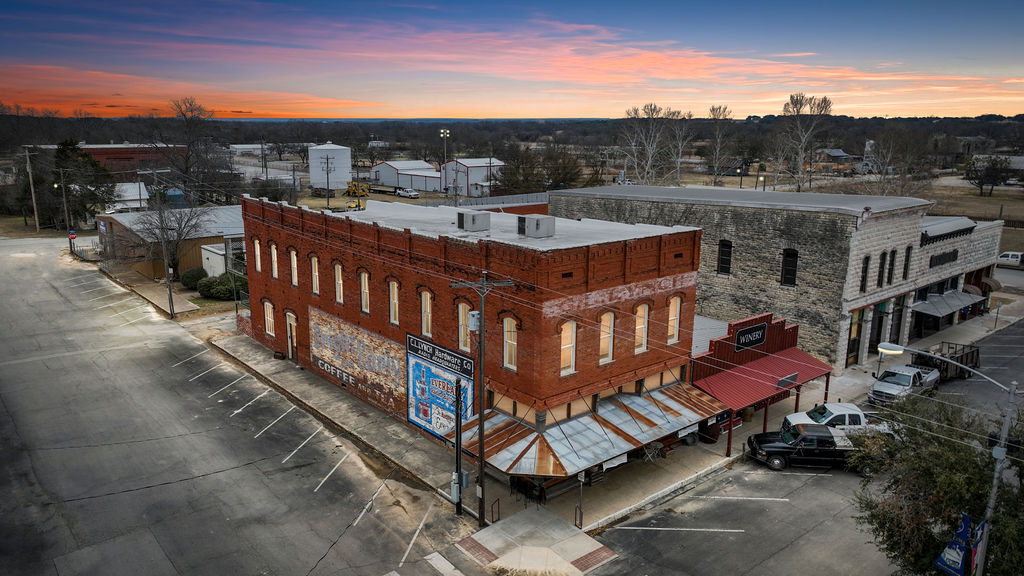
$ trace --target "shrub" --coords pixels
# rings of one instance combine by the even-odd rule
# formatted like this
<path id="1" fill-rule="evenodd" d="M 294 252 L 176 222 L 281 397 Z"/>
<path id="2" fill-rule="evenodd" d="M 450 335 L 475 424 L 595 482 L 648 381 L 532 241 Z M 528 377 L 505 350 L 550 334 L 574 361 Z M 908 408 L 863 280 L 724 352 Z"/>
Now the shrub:
<path id="1" fill-rule="evenodd" d="M 204 268 L 200 267 L 197 267 L 186 270 L 181 276 L 181 282 L 184 287 L 191 290 L 196 290 L 198 282 L 202 279 L 206 278 L 208 275 Z"/>
<path id="2" fill-rule="evenodd" d="M 200 295 L 206 298 L 213 298 L 212 291 L 218 284 L 218 277 L 206 277 L 201 279 L 197 283 L 197 290 L 199 291 Z"/>

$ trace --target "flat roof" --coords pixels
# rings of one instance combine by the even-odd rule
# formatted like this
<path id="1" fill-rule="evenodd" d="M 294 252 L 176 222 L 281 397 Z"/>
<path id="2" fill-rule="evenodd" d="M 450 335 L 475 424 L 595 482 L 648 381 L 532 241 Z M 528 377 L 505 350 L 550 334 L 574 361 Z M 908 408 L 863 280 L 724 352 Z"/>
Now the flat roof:
<path id="1" fill-rule="evenodd" d="M 931 201 L 908 197 L 786 192 L 703 186 L 669 187 L 632 185 L 612 185 L 570 190 L 549 190 L 549 196 L 570 196 L 697 204 L 838 213 L 859 216 L 869 207 L 873 213 L 901 210 L 913 208 L 926 208 L 932 205 Z"/>
<path id="2" fill-rule="evenodd" d="M 524 247 L 537 251 L 548 251 L 642 238 L 656 237 L 661 235 L 700 230 L 691 226 L 664 226 L 644 224 L 629 224 L 589 219 L 578 220 L 549 217 L 555 219 L 554 236 L 542 238 L 527 237 L 518 233 L 518 215 L 489 212 L 490 227 L 487 231 L 471 232 L 458 229 L 457 218 L 459 212 L 479 212 L 467 209 L 444 206 L 431 207 L 397 202 L 371 201 L 367 201 L 365 210 L 332 213 L 334 217 L 345 218 L 396 230 L 408 229 L 414 234 L 433 238 L 446 237 L 473 242 L 485 240 Z"/>
<path id="3" fill-rule="evenodd" d="M 197 208 L 204 212 L 203 223 L 189 234 L 187 238 L 195 238 L 244 234 L 244 225 L 240 205 L 231 205 Z M 143 212 L 118 213 L 104 215 L 120 223 L 127 228 L 134 230 L 134 226 L 141 220 L 144 224 L 152 222 L 151 211 Z M 175 209 L 166 211 L 172 213 L 191 209 Z"/>

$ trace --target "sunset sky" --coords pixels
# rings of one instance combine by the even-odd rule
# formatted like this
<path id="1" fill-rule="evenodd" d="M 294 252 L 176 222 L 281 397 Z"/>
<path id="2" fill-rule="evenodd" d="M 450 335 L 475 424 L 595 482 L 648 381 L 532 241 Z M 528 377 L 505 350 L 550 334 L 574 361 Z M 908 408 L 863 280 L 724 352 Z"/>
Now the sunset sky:
<path id="1" fill-rule="evenodd" d="M 503 1 L 294 2 L 223 0 L 152 2 L 5 0 L 0 16 L 0 103 L 53 110 L 64 116 L 80 110 L 96 116 L 167 115 L 169 100 L 192 95 L 219 117 L 374 118 L 621 118 L 627 108 L 653 102 L 704 117 L 711 105 L 728 105 L 735 118 L 778 113 L 791 92 L 830 96 L 834 113 L 853 116 L 967 116 L 1024 113 L 1024 1 L 991 1 L 725 2 L 694 1 L 632 2 L 535 0 Z"/>

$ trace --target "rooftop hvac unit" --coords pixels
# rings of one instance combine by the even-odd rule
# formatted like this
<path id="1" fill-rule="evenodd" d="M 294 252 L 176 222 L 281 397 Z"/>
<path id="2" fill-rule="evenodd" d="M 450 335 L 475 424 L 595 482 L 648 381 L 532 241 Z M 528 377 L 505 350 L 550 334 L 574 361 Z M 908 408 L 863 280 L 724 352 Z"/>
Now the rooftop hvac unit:
<path id="1" fill-rule="evenodd" d="M 518 233 L 524 236 L 534 238 L 539 238 L 552 237 L 555 232 L 555 219 L 553 216 L 539 215 L 526 215 L 518 217 Z"/>
<path id="2" fill-rule="evenodd" d="M 490 227 L 490 213 L 477 211 L 459 211 L 457 218 L 458 229 L 470 232 L 488 231 Z"/>

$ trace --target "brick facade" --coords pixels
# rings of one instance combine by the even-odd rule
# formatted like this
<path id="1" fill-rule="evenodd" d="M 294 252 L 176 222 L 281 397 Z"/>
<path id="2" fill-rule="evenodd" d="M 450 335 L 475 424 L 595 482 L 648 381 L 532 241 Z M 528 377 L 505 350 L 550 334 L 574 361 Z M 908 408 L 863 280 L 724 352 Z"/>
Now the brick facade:
<path id="1" fill-rule="evenodd" d="M 341 345 L 377 359 L 368 369 L 387 365 L 405 350 L 407 332 L 451 350 L 459 350 L 458 304 L 463 303 L 478 311 L 479 295 L 470 288 L 451 288 L 451 282 L 475 282 L 486 269 L 491 279 L 512 279 L 515 287 L 494 289 L 486 296 L 486 374 L 493 405 L 515 403 L 531 421 L 537 414 L 619 386 L 626 386 L 688 364 L 701 236 L 698 229 L 665 229 L 665 233 L 632 239 L 541 249 L 461 233 L 453 224 L 450 234 L 432 235 L 360 220 L 246 197 L 242 206 L 247 246 L 252 334 L 272 351 L 289 352 L 286 314 L 294 315 L 295 329 L 292 354 L 298 362 L 401 419 L 406 396 L 405 364 L 382 377 L 368 375 L 345 381 L 314 357 L 314 349 L 326 345 L 311 338 L 311 331 L 345 333 Z M 561 326 L 568 321 L 577 323 L 575 372 L 561 375 Z M 613 362 L 599 364 L 600 315 L 608 310 L 615 313 Z M 650 306 L 649 345 L 645 353 L 633 353 L 634 312 L 641 303 Z M 502 323 L 510 317 L 517 327 L 517 361 L 515 370 L 504 367 Z M 669 300 L 681 298 L 679 341 L 668 343 Z M 431 334 L 422 334 L 421 294 L 429 291 L 433 303 Z M 360 274 L 368 274 L 369 313 L 361 310 Z M 390 283 L 397 284 L 397 324 L 392 321 Z M 273 334 L 268 334 L 263 303 L 273 304 Z M 335 290 L 335 264 L 342 270 L 342 302 L 338 302 Z M 312 263 L 314 255 L 318 263 L 319 293 L 314 293 Z M 278 277 L 272 278 L 271 251 L 277 249 Z M 297 285 L 292 285 L 291 252 L 296 253 Z M 424 218 L 439 218 L 438 209 L 423 209 Z M 478 356 L 475 334 L 467 355 Z"/>

